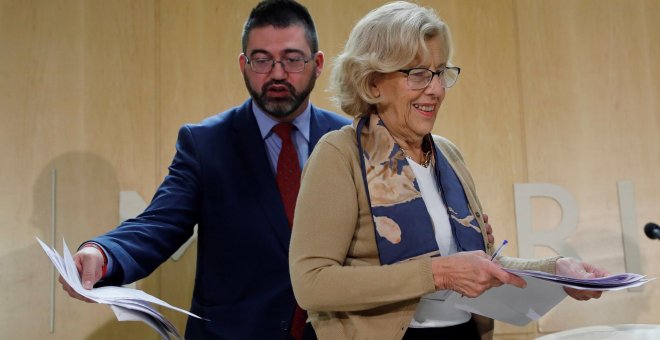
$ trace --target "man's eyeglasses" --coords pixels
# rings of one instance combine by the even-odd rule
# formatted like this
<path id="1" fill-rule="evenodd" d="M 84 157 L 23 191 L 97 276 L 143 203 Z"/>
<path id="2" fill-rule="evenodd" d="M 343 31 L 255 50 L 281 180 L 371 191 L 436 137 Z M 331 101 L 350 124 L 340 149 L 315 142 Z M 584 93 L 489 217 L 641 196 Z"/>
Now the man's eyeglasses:
<path id="1" fill-rule="evenodd" d="M 275 60 L 272 58 L 258 58 L 250 59 L 244 54 L 246 61 L 254 72 L 263 74 L 271 72 L 276 63 L 280 63 L 285 72 L 292 73 L 299 73 L 303 71 L 306 65 L 313 58 L 305 59 L 302 57 L 285 57 L 280 60 Z"/>
<path id="2" fill-rule="evenodd" d="M 441 82 L 442 88 L 450 88 L 455 84 L 460 73 L 460 67 L 446 67 L 435 72 L 425 68 L 415 68 L 398 70 L 398 72 L 406 74 L 408 86 L 413 90 L 425 89 L 431 82 L 434 76 L 438 76 Z"/>

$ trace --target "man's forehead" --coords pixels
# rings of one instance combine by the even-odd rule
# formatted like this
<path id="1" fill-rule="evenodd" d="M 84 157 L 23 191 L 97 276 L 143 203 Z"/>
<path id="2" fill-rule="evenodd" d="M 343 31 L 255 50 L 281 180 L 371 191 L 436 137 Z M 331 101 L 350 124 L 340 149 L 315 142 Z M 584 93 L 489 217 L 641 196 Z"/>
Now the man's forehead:
<path id="1" fill-rule="evenodd" d="M 306 36 L 304 27 L 300 25 L 292 25 L 285 27 L 275 27 L 269 24 L 268 26 L 258 27 L 252 29 L 249 34 L 246 46 L 246 51 L 248 55 L 259 52 L 263 53 L 278 54 L 297 52 L 301 52 L 307 54 L 311 53 L 311 48 Z"/>

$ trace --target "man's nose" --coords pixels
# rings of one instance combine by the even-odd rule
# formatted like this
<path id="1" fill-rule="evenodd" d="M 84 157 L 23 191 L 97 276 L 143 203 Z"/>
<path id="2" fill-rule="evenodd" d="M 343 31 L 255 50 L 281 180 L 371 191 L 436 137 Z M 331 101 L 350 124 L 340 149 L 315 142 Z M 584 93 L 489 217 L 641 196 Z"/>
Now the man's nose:
<path id="1" fill-rule="evenodd" d="M 283 79 L 287 77 L 288 73 L 285 71 L 283 63 L 280 61 L 275 61 L 271 71 L 271 78 L 276 79 Z"/>

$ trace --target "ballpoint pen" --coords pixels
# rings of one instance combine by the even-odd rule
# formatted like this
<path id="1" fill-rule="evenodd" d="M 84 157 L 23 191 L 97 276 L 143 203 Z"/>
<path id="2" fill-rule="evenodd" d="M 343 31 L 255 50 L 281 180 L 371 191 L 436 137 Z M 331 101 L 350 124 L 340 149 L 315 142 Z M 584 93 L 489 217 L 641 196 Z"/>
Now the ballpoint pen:
<path id="1" fill-rule="evenodd" d="M 499 255 L 502 250 L 503 250 L 504 246 L 508 244 L 508 242 L 507 240 L 503 240 L 502 244 L 496 249 L 491 258 L 490 261 L 493 261 L 497 255 Z M 461 298 L 465 297 L 463 296 L 465 295 L 461 294 Z"/>
<path id="2" fill-rule="evenodd" d="M 507 240 L 503 240 L 502 244 L 496 249 L 492 256 L 490 260 L 492 261 L 500 254 L 504 247 L 505 246 L 509 243 L 508 242 Z"/>

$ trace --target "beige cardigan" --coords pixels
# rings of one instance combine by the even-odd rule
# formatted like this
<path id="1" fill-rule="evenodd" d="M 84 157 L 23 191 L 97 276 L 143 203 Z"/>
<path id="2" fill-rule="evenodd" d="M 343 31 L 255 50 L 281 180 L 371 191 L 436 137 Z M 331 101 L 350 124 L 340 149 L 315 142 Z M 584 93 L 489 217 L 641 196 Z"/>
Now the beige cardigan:
<path id="1" fill-rule="evenodd" d="M 413 259 L 392 265 L 380 265 L 373 222 L 361 171 L 354 126 L 346 126 L 340 130 L 329 133 L 318 143 L 305 168 L 297 203 L 289 257 L 292 283 L 296 299 L 302 308 L 306 309 L 319 339 L 401 339 L 412 319 L 420 297 L 435 291 L 430 257 Z M 479 225 L 483 228 L 482 210 L 474 189 L 474 185 L 457 148 L 446 139 L 434 135 L 435 142 L 449 161 L 463 184 L 471 210 L 477 218 Z M 556 258 L 541 260 L 526 260 L 503 257 L 499 261 L 507 267 L 533 269 L 554 272 Z M 475 316 L 483 339 L 492 338 L 493 321 L 487 318 Z M 493 251 L 489 246 L 488 253 Z"/>

